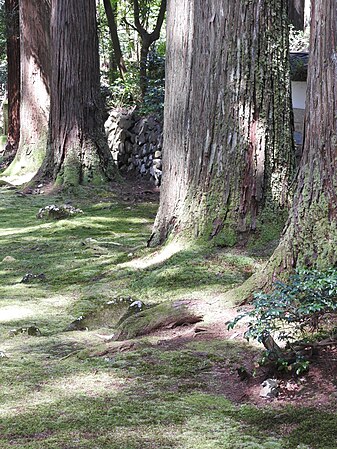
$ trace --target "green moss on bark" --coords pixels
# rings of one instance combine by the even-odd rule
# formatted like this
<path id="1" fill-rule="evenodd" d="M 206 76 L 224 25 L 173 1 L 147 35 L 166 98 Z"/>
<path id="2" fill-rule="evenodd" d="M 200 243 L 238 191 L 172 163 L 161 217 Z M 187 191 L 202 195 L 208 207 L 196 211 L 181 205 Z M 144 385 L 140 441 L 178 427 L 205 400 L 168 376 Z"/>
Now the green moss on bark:
<path id="1" fill-rule="evenodd" d="M 46 153 L 47 135 L 45 135 L 38 143 L 32 144 L 22 144 L 19 148 L 17 153 L 14 159 L 8 168 L 4 172 L 1 176 L 5 179 L 7 178 L 15 182 L 15 178 L 16 179 L 20 180 L 21 177 L 25 179 L 25 183 L 29 181 L 33 178 L 40 168 L 43 162 Z"/>

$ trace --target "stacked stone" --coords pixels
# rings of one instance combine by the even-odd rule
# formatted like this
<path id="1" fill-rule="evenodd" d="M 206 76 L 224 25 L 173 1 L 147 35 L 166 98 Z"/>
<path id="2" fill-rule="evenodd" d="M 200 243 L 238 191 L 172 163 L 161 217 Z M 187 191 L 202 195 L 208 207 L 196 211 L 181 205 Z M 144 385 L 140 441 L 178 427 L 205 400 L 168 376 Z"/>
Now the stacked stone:
<path id="1" fill-rule="evenodd" d="M 155 116 L 143 117 L 137 117 L 134 111 L 111 110 L 105 125 L 105 130 L 108 137 L 109 147 L 115 162 L 120 170 L 126 172 L 130 172 L 135 171 L 143 176 L 153 180 L 158 187 L 161 183 L 162 169 L 162 153 L 163 135 L 162 126 L 159 120 Z"/>

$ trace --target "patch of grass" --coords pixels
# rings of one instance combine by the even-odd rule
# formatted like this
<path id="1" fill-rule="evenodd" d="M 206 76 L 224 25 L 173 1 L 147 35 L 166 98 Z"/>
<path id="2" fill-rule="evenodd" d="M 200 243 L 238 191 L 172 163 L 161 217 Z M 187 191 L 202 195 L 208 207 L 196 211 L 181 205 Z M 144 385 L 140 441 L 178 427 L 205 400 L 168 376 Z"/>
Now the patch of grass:
<path id="1" fill-rule="evenodd" d="M 151 304 L 164 304 L 177 298 L 216 294 L 242 282 L 254 269 L 256 261 L 251 258 L 203 247 L 189 247 L 180 250 L 159 262 L 145 245 L 157 206 L 149 203 L 130 205 L 119 202 L 116 196 L 104 190 L 81 189 L 78 197 L 65 193 L 52 196 L 21 196 L 4 186 L 0 190 L 0 349 L 8 356 L 0 359 L 0 448 L 39 449 L 230 449 L 246 448 L 273 449 L 335 449 L 336 417 L 331 413 L 310 409 L 288 409 L 277 410 L 234 405 L 220 393 L 210 389 L 212 370 L 218 366 L 230 366 L 242 363 L 248 352 L 248 347 L 232 341 L 196 341 L 187 345 L 177 344 L 175 350 L 164 345 L 151 346 L 148 339 L 136 351 L 99 358 L 88 358 L 89 349 L 102 344 L 94 332 L 63 332 L 64 328 L 78 315 L 97 312 L 95 325 L 99 326 L 106 302 L 120 298 L 142 299 Z M 82 216 L 56 222 L 36 220 L 35 215 L 41 206 L 68 201 L 85 211 Z M 35 323 L 41 331 L 42 337 L 32 337 L 22 334 L 10 338 L 8 331 L 14 327 L 26 326 Z M 19 282 L 27 272 L 44 273 L 47 279 L 26 284 Z M 128 265 L 138 255 L 144 255 L 155 262 L 144 268 Z M 105 321 L 105 332 L 112 332 Z"/>

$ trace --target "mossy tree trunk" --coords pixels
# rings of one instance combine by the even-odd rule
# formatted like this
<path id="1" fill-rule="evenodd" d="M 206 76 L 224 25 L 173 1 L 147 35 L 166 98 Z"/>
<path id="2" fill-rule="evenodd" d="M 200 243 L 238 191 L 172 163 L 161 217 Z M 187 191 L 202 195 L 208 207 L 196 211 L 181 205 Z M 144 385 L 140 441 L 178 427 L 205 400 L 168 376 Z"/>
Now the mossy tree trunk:
<path id="1" fill-rule="evenodd" d="M 205 2 L 201 0 L 170 0 L 168 4 L 166 87 L 163 163 L 163 179 L 160 204 L 150 245 L 161 243 L 171 234 L 183 233 L 193 237 L 214 238 L 223 245 L 232 245 L 254 233 L 270 238 L 276 237 L 277 229 L 282 230 L 288 205 L 290 186 L 294 169 L 294 159 L 288 52 L 287 0 L 255 0 L 247 2 L 212 0 Z"/>
<path id="2" fill-rule="evenodd" d="M 19 13 L 19 0 L 5 0 L 6 20 L 7 44 L 7 81 L 8 103 L 8 126 L 7 143 L 5 149 L 5 155 L 11 158 L 14 157 L 19 145 L 20 133 L 20 36 Z"/>
<path id="3" fill-rule="evenodd" d="M 314 0 L 312 4 L 310 55 L 308 71 L 308 85 L 307 92 L 304 147 L 301 161 L 296 190 L 291 213 L 279 246 L 270 261 L 266 268 L 266 272 L 272 279 L 282 271 L 289 271 L 301 266 L 322 268 L 336 266 L 337 262 L 337 76 L 337 0 Z"/>
<path id="4" fill-rule="evenodd" d="M 21 69 L 21 84 L 20 119 L 21 127 L 19 147 L 14 160 L 3 175 L 11 177 L 18 175 L 23 176 L 22 181 L 29 181 L 38 170 L 45 155 L 48 131 L 49 102 L 50 56 L 49 38 L 50 16 L 50 0 L 26 0 L 20 2 L 20 47 Z"/>
<path id="5" fill-rule="evenodd" d="M 55 0 L 52 4 L 51 31 L 52 66 L 51 91 L 50 133 L 46 159 L 42 171 L 43 175 L 47 176 L 61 184 L 69 186 L 75 186 L 79 184 L 98 183 L 105 181 L 112 176 L 112 159 L 103 129 L 102 104 L 100 93 L 100 83 L 99 60 L 95 0 Z"/>

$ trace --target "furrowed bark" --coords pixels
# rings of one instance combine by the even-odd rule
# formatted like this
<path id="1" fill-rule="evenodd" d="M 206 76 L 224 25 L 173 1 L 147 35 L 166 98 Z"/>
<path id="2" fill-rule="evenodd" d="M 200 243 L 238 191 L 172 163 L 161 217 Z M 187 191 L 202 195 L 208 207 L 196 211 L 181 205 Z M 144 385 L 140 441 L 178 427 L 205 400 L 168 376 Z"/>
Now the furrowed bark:
<path id="1" fill-rule="evenodd" d="M 50 0 L 26 0 L 20 2 L 20 25 L 21 85 L 20 118 L 21 127 L 19 147 L 14 160 L 3 175 L 14 179 L 19 176 L 20 182 L 26 182 L 32 179 L 41 165 L 46 151 L 50 97 L 50 34 L 49 30 L 50 24 Z"/>
<path id="2" fill-rule="evenodd" d="M 250 235 L 275 238 L 282 229 L 289 204 L 289 199 L 294 170 L 294 157 L 288 52 L 287 1 L 257 0 L 246 2 L 212 0 L 206 3 L 201 0 L 171 0 L 168 5 L 166 87 L 163 164 L 163 179 L 160 204 L 150 245 L 161 244 L 171 235 L 186 235 L 193 238 L 215 239 L 221 245 L 231 245 L 247 241 Z"/>
<path id="3" fill-rule="evenodd" d="M 100 82 L 95 0 L 54 0 L 52 8 L 51 28 L 52 42 L 52 64 L 54 68 L 51 81 L 51 98 L 50 131 L 47 156 L 41 175 L 49 177 L 58 183 L 67 186 L 92 183 L 97 184 L 112 178 L 114 174 L 112 159 L 103 129 L 102 108 L 100 93 Z"/>
<path id="4" fill-rule="evenodd" d="M 305 137 L 296 190 L 290 217 L 284 231 L 280 244 L 265 269 L 265 276 L 270 282 L 282 272 L 288 272 L 298 267 L 316 267 L 321 269 L 337 265 L 337 80 L 337 2 L 333 0 L 316 0 L 311 3 L 312 11 L 310 53 L 308 72 L 308 81 L 305 126 Z"/>
<path id="5" fill-rule="evenodd" d="M 12 158 L 14 157 L 18 148 L 20 136 L 20 36 L 19 13 L 19 0 L 5 0 L 7 39 L 7 57 L 8 71 L 7 80 L 8 102 L 8 126 L 7 143 L 5 149 L 5 154 Z"/>

